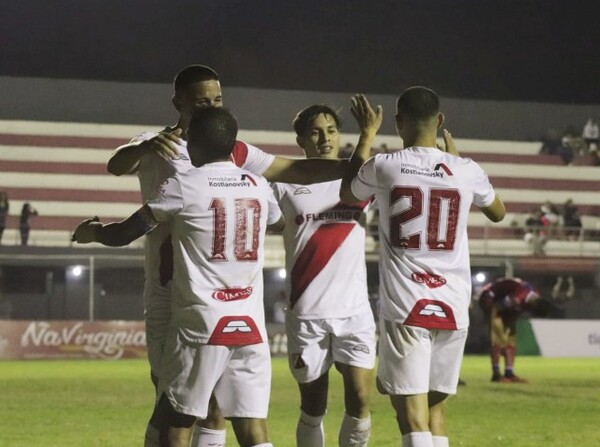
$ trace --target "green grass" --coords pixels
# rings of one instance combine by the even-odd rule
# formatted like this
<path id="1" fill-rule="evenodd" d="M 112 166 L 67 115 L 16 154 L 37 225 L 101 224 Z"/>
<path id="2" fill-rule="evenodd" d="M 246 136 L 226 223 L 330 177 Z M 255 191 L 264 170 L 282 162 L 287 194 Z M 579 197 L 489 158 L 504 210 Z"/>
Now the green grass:
<path id="1" fill-rule="evenodd" d="M 52 361 L 0 362 L 0 447 L 46 446 L 109 447 L 141 446 L 146 422 L 153 400 L 152 390 L 145 361 Z M 489 382 L 490 374 L 487 357 L 465 357 L 462 376 L 467 383 L 448 403 L 448 427 L 452 446 L 477 447 L 511 446 L 520 447 L 600 447 L 600 361 L 596 359 L 548 359 L 537 357 L 518 357 L 518 372 L 530 380 L 531 384 L 501 384 Z M 273 385 L 269 426 L 272 441 L 276 447 L 293 447 L 298 408 L 298 393 L 284 359 L 275 359 L 273 363 Z M 372 447 L 399 447 L 399 435 L 389 402 L 384 396 L 374 395 L 372 402 Z M 327 446 L 335 446 L 343 409 L 342 389 L 339 374 L 332 371 L 328 414 L 325 419 Z M 233 435 L 229 430 L 229 446 L 235 446 Z"/>

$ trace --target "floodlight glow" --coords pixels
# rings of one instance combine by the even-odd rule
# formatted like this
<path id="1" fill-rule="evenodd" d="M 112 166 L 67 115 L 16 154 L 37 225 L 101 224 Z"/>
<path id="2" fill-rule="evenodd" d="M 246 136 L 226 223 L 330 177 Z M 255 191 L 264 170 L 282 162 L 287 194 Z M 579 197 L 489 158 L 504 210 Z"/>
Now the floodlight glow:
<path id="1" fill-rule="evenodd" d="M 284 279 L 286 278 L 287 274 L 285 269 L 284 268 L 280 268 L 282 269 L 279 269 L 278 274 L 279 278 Z"/>
<path id="2" fill-rule="evenodd" d="M 82 272 L 83 272 L 83 268 L 80 266 L 74 266 L 71 271 L 73 275 L 73 276 L 77 277 L 81 276 Z"/>
<path id="3" fill-rule="evenodd" d="M 486 274 L 482 272 L 480 272 L 475 275 L 475 277 L 476 281 L 481 284 L 482 283 L 486 281 Z"/>

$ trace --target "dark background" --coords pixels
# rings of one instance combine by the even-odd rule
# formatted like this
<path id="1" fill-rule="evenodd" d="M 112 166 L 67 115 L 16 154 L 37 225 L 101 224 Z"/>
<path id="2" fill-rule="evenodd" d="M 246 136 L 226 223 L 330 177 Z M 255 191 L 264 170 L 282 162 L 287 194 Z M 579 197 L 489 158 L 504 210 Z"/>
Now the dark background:
<path id="1" fill-rule="evenodd" d="M 87 0 L 83 1 L 5 0 L 1 2 L 0 29 L 0 76 L 105 80 L 168 83 L 178 69 L 190 63 L 202 63 L 214 66 L 228 86 L 339 92 L 363 91 L 368 93 L 397 94 L 408 85 L 421 84 L 434 88 L 441 96 L 459 98 L 553 102 L 580 104 L 600 104 L 600 1 L 428 0 L 393 1 L 319 0 L 220 0 L 168 1 L 146 0 Z"/>

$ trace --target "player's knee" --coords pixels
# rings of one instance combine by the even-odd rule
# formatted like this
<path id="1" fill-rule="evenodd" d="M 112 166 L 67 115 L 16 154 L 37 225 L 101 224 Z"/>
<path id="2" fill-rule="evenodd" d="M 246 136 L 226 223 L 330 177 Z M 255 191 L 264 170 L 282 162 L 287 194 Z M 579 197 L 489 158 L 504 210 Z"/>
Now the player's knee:
<path id="1" fill-rule="evenodd" d="M 311 416 L 321 416 L 325 413 L 327 406 L 328 380 L 328 375 L 326 374 L 312 382 L 303 384 L 299 384 L 299 388 L 301 397 L 301 409 L 307 414 Z"/>
<path id="2" fill-rule="evenodd" d="M 246 418 L 231 418 L 231 421 L 233 429 L 240 447 L 249 447 L 268 442 L 268 436 L 266 423 L 266 419 Z"/>
<path id="3" fill-rule="evenodd" d="M 163 394 L 160 399 L 158 405 L 158 413 L 160 421 L 160 425 L 164 427 L 185 428 L 189 428 L 193 426 L 196 420 L 195 416 L 188 415 L 177 412 L 172 406 L 167 397 Z"/>

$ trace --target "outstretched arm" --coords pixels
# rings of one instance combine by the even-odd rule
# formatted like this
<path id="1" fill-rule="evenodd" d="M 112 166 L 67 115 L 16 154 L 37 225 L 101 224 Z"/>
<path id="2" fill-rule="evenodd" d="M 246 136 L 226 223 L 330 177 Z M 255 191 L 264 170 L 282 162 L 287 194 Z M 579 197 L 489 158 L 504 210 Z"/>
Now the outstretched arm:
<path id="1" fill-rule="evenodd" d="M 351 189 L 351 182 L 358 173 L 360 168 L 370 156 L 370 150 L 374 139 L 382 121 L 383 115 L 382 107 L 378 105 L 374 111 L 365 96 L 359 93 L 352 98 L 352 102 L 351 111 L 360 128 L 360 135 L 358 144 L 349 161 L 344 174 L 340 191 L 340 198 L 343 202 L 352 203 L 360 201 L 360 199 L 355 197 Z"/>
<path id="2" fill-rule="evenodd" d="M 496 196 L 492 204 L 487 207 L 481 208 L 481 210 L 488 219 L 493 222 L 499 222 L 503 220 L 506 212 L 505 207 L 500 197 L 496 193 Z"/>
<path id="3" fill-rule="evenodd" d="M 182 142 L 180 138 L 182 130 L 177 128 L 172 132 L 162 132 L 154 137 L 144 141 L 130 143 L 119 147 L 114 151 L 109 160 L 107 166 L 108 173 L 118 176 L 135 172 L 138 168 L 141 157 L 145 154 L 153 151 L 162 158 L 167 160 L 176 159 L 179 155 L 177 147 Z"/>
<path id="4" fill-rule="evenodd" d="M 93 242 L 98 242 L 104 245 L 116 247 L 127 245 L 150 231 L 157 223 L 152 216 L 150 209 L 145 205 L 128 218 L 120 222 L 104 224 L 100 222 L 98 216 L 84 221 L 75 229 L 71 240 L 81 244 Z"/>

